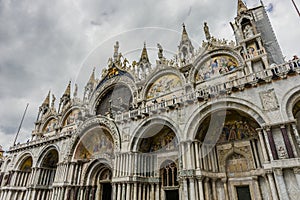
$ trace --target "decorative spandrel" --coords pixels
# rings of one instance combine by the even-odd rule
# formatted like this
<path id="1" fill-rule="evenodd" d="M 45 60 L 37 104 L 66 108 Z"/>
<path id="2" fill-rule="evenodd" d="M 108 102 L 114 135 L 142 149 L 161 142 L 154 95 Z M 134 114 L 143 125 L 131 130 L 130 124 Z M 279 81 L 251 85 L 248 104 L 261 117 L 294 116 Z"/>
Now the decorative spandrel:
<path id="1" fill-rule="evenodd" d="M 68 115 L 64 122 L 64 126 L 75 123 L 78 118 L 80 114 L 80 110 L 78 109 L 73 110 L 69 115 L 68 113 Z"/>
<path id="2" fill-rule="evenodd" d="M 201 65 L 197 74 L 196 75 L 196 81 L 201 81 L 220 76 L 232 71 L 236 70 L 238 66 L 238 62 L 237 61 L 234 57 L 227 55 L 215 55 L 213 56 Z"/>
<path id="3" fill-rule="evenodd" d="M 90 159 L 93 157 L 111 157 L 113 154 L 113 140 L 111 136 L 107 130 L 100 128 L 95 128 L 86 133 L 83 137 L 79 142 L 76 149 L 75 154 L 75 159 Z"/>
<path id="4" fill-rule="evenodd" d="M 147 95 L 147 99 L 149 99 L 157 97 L 167 93 L 172 92 L 181 87 L 182 85 L 181 79 L 177 76 L 172 74 L 168 74 L 168 75 L 163 76 L 158 79 L 152 84 L 148 90 Z"/>
<path id="5" fill-rule="evenodd" d="M 57 121 L 56 119 L 52 119 L 49 121 L 48 122 L 44 127 L 44 130 L 42 130 L 46 133 L 48 133 L 54 131 L 58 122 Z"/>
<path id="6" fill-rule="evenodd" d="M 147 152 L 167 151 L 171 151 L 176 149 L 177 147 L 178 142 L 175 134 L 171 129 L 167 128 L 163 128 L 161 131 L 152 137 L 147 137 L 143 139 L 142 140 L 140 144 L 139 151 L 146 153 Z"/>

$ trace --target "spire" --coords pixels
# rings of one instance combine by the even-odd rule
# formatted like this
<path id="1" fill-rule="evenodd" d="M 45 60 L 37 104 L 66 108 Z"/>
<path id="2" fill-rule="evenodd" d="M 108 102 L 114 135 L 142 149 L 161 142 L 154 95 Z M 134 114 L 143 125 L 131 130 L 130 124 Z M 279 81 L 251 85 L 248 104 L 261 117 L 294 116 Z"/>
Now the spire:
<path id="1" fill-rule="evenodd" d="M 90 76 L 88 83 L 94 83 L 95 81 L 95 67 L 94 67 L 91 75 Z"/>
<path id="2" fill-rule="evenodd" d="M 185 26 L 184 22 L 183 24 L 182 37 L 182 41 L 185 41 L 189 39 L 188 36 Z"/>
<path id="3" fill-rule="evenodd" d="M 69 83 L 63 95 L 64 96 L 66 96 L 70 98 L 71 88 L 71 81 L 69 81 Z"/>
<path id="4" fill-rule="evenodd" d="M 138 62 L 145 61 L 149 62 L 149 60 L 146 46 L 146 42 L 144 42 L 144 46 L 141 54 L 140 61 Z"/>
<path id="5" fill-rule="evenodd" d="M 50 103 L 50 89 L 48 93 L 48 94 L 45 99 L 42 105 L 42 106 L 46 106 L 49 107 Z"/>
<path id="6" fill-rule="evenodd" d="M 239 15 L 243 12 L 249 9 L 247 7 L 245 4 L 242 0 L 238 0 L 237 14 Z"/>

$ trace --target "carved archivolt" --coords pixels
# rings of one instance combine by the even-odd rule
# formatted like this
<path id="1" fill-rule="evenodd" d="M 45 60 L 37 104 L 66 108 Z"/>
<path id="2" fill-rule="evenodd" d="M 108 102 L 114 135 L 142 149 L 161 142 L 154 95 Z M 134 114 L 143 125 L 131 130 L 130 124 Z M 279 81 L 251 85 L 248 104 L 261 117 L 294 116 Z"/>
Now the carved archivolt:
<path id="1" fill-rule="evenodd" d="M 96 105 L 99 99 L 104 93 L 115 85 L 124 85 L 128 87 L 131 91 L 134 100 L 135 99 L 137 98 L 138 92 L 137 86 L 135 84 L 133 80 L 126 76 L 117 76 L 108 80 L 104 83 L 100 86 L 102 87 L 97 88 L 92 95 L 90 102 L 91 108 L 95 108 Z"/>

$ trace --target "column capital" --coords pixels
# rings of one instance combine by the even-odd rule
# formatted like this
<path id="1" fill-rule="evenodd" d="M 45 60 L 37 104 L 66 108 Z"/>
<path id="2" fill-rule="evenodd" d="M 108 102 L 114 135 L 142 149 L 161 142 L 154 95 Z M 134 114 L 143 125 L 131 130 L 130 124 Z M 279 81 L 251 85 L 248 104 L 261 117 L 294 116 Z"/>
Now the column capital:
<path id="1" fill-rule="evenodd" d="M 273 170 L 276 175 L 282 176 L 283 174 L 282 168 L 276 168 Z"/>
<path id="2" fill-rule="evenodd" d="M 300 168 L 298 167 L 294 168 L 293 167 L 294 174 L 300 174 Z"/>

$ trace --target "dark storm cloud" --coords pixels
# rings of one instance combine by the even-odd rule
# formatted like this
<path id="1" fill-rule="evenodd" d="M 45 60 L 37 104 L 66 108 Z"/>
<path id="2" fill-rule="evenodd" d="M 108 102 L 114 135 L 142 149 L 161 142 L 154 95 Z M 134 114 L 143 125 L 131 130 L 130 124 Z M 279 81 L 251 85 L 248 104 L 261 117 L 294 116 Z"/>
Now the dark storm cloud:
<path id="1" fill-rule="evenodd" d="M 200 1 L 196 0 L 179 1 L 175 0 L 164 0 L 160 1 L 150 0 L 145 1 L 137 0 L 126 1 L 84 0 L 47 1 L 25 0 L 0 0 L 0 121 L 0 143 L 7 149 L 9 145 L 7 141 L 12 140 L 21 119 L 26 103 L 30 104 L 20 135 L 20 141 L 24 142 L 30 136 L 39 106 L 50 89 L 55 95 L 58 101 L 64 91 L 69 80 L 72 80 L 72 87 L 76 81 L 79 85 L 79 95 L 93 68 L 96 67 L 97 76 L 99 79 L 101 70 L 107 63 L 108 57 L 112 55 L 114 42 L 119 39 L 121 52 L 132 61 L 138 59 L 145 40 L 153 64 L 157 56 L 156 44 L 160 43 L 164 48 L 166 52 L 174 52 L 165 55 L 169 58 L 176 52 L 182 29 L 182 23 L 185 23 L 190 37 L 193 41 L 193 45 L 198 48 L 204 38 L 203 27 L 203 22 L 207 21 L 213 36 L 221 38 L 233 39 L 233 33 L 229 25 L 236 14 L 236 8 L 237 0 L 204 0 Z M 294 11 L 292 6 L 279 0 L 265 0 L 265 5 L 272 3 L 273 11 L 269 14 L 283 51 L 289 57 L 294 54 L 299 54 L 299 48 L 296 49 L 293 45 L 300 34 L 298 18 Z M 253 0 L 246 0 L 248 6 L 258 5 L 259 1 Z"/>

